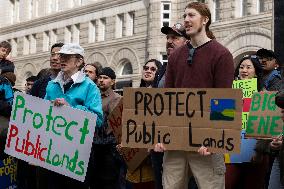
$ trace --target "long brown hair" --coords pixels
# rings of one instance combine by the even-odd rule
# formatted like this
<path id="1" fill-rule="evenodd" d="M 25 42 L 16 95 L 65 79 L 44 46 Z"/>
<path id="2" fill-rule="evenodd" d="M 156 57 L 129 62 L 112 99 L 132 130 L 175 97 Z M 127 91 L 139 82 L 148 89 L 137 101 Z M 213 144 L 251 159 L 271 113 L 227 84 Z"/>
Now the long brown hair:
<path id="1" fill-rule="evenodd" d="M 211 39 L 215 39 L 215 37 L 213 33 L 209 28 L 209 25 L 210 27 L 212 21 L 211 17 L 211 13 L 207 5 L 203 3 L 197 2 L 192 2 L 186 5 L 185 9 L 188 8 L 194 9 L 200 13 L 202 15 L 200 16 L 207 17 L 208 19 L 208 21 L 205 27 L 206 32 L 207 36 Z"/>

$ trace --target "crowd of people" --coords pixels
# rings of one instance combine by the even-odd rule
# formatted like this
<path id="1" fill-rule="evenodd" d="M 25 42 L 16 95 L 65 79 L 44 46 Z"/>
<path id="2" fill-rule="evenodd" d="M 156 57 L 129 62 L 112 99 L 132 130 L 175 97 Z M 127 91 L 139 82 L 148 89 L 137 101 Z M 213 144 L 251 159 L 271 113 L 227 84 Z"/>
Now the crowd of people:
<path id="1" fill-rule="evenodd" d="M 52 101 L 55 106 L 68 106 L 97 114 L 97 119 L 95 133 L 85 182 L 78 181 L 40 167 L 35 166 L 18 159 L 17 180 L 18 189 L 61 189 L 65 188 L 108 189 L 138 189 L 142 188 L 169 189 L 223 189 L 252 189 L 277 189 L 284 188 L 283 175 L 284 171 L 283 158 L 282 136 L 274 137 L 270 140 L 258 140 L 254 146 L 255 152 L 249 162 L 233 163 L 224 164 L 224 154 L 212 153 L 204 146 L 200 147 L 197 152 L 174 150 L 168 151 L 162 143 L 156 144 L 154 149 L 149 150 L 149 155 L 134 172 L 129 172 L 123 158 L 120 154 L 121 147 L 118 143 L 107 121 L 109 115 L 123 97 L 115 92 L 116 73 L 111 67 L 100 68 L 95 64 L 85 64 L 84 57 L 84 50 L 79 44 L 67 43 L 69 44 L 57 43 L 50 48 L 50 68 L 41 70 L 37 76 L 31 76 L 26 79 L 25 93 L 33 96 Z M 233 57 L 229 50 L 217 41 L 210 29 L 211 15 L 209 8 L 204 3 L 194 2 L 186 5 L 183 16 L 185 22 L 175 24 L 171 27 L 167 26 L 162 27 L 161 31 L 166 37 L 166 49 L 168 57 L 168 63 L 161 64 L 157 59 L 149 59 L 143 66 L 140 87 L 155 88 L 231 88 L 234 80 L 241 80 L 257 78 L 257 91 L 282 91 L 282 77 L 280 71 L 280 64 L 275 53 L 268 49 L 260 49 L 254 54 L 245 55 L 234 68 Z M 0 43 L 0 116 L 1 150 L 5 148 L 5 134 L 7 130 L 13 99 L 13 93 L 18 90 L 14 88 L 16 77 L 14 73 L 15 66 L 7 57 L 11 51 L 11 45 L 5 41 Z M 6 155 L 1 152 L 1 160 Z"/>

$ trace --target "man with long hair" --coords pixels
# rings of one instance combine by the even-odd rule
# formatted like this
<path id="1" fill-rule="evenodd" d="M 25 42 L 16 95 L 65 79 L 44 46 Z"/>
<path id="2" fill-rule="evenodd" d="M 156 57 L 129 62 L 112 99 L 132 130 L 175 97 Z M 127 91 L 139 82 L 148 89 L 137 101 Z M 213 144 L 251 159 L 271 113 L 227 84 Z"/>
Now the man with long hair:
<path id="1" fill-rule="evenodd" d="M 194 2 L 187 5 L 184 12 L 184 26 L 187 34 L 190 38 L 189 42 L 181 47 L 171 54 L 167 68 L 165 82 L 165 88 L 231 88 L 234 75 L 234 67 L 233 58 L 230 52 L 223 46 L 214 39 L 215 38 L 209 27 L 211 23 L 211 14 L 209 8 L 204 3 Z M 194 152 L 180 151 L 165 151 L 163 166 L 163 179 L 164 189 L 176 189 L 187 188 L 188 178 L 188 169 L 191 168 L 199 189 L 206 189 L 210 188 L 219 189 L 225 188 L 225 167 L 223 154 L 212 154 L 206 147 L 202 146 L 198 149 L 198 153 Z M 166 150 L 163 144 L 157 144 L 154 150 L 159 151 Z"/>

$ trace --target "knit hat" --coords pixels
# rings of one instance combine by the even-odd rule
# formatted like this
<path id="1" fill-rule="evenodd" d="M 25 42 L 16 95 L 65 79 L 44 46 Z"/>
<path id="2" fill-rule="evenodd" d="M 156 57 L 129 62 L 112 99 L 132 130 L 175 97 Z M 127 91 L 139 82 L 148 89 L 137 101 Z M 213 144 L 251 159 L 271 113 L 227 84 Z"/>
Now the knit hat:
<path id="1" fill-rule="evenodd" d="M 101 75 L 105 75 L 111 78 L 112 79 L 116 79 L 116 75 L 112 68 L 108 67 L 103 67 L 105 68 L 102 68 L 100 73 L 98 74 Z"/>
<path id="2" fill-rule="evenodd" d="M 9 80 L 12 86 L 14 86 L 16 81 L 16 75 L 12 72 L 6 72 L 2 74 L 1 75 Z"/>

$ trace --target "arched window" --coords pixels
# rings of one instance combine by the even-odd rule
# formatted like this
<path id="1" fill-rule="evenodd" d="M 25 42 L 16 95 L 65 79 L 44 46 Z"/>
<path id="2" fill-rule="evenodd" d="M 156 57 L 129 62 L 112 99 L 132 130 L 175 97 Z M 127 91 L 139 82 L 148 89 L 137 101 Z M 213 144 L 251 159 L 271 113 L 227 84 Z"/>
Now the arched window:
<path id="1" fill-rule="evenodd" d="M 133 74 L 133 70 L 132 66 L 130 62 L 126 62 L 128 63 L 125 63 L 122 69 L 121 74 L 122 75 L 128 75 Z"/>

